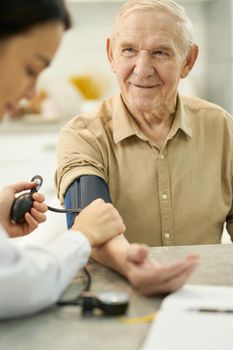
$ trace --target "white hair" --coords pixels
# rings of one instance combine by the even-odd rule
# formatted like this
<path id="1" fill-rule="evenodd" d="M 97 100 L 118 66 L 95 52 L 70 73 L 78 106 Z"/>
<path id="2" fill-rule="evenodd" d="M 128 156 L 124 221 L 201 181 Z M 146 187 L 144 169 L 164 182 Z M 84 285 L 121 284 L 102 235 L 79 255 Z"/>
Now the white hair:
<path id="1" fill-rule="evenodd" d="M 120 9 L 116 16 L 116 20 L 114 25 L 112 37 L 114 38 L 117 32 L 118 26 L 121 19 L 131 11 L 151 9 L 162 9 L 167 11 L 178 20 L 178 25 L 180 29 L 181 35 L 181 39 L 183 43 L 186 54 L 193 43 L 193 28 L 192 23 L 185 10 L 185 9 L 174 1 L 170 0 L 128 0 Z"/>

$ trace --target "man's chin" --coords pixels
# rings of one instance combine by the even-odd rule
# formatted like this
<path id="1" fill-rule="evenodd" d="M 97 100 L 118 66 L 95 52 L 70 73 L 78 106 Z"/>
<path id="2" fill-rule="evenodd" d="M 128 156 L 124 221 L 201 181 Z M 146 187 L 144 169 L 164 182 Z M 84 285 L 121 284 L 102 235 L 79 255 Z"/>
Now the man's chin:
<path id="1" fill-rule="evenodd" d="M 149 113 L 154 111 L 157 104 L 153 103 L 153 101 L 149 100 L 149 101 L 144 99 L 138 98 L 134 98 L 133 100 L 132 98 L 133 105 L 136 110 L 141 113 Z"/>

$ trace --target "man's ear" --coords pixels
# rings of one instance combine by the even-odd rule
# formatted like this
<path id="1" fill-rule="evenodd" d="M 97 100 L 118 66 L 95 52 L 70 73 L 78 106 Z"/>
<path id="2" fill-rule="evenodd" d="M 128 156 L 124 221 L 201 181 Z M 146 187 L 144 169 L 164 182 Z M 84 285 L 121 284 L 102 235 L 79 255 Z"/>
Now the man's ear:
<path id="1" fill-rule="evenodd" d="M 188 75 L 192 69 L 195 63 L 198 56 L 199 50 L 198 46 L 196 44 L 192 44 L 192 45 L 189 49 L 189 51 L 185 58 L 184 65 L 181 72 L 181 77 L 182 79 L 188 76 Z"/>
<path id="2" fill-rule="evenodd" d="M 114 74 L 115 72 L 114 62 L 112 48 L 112 43 L 110 38 L 107 38 L 106 45 L 106 50 L 109 62 L 110 62 L 111 68 L 113 72 Z"/>

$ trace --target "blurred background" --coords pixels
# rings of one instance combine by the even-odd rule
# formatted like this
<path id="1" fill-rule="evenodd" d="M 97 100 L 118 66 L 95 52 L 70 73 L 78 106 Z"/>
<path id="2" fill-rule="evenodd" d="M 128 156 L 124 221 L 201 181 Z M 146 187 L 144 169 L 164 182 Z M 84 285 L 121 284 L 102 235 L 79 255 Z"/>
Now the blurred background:
<path id="1" fill-rule="evenodd" d="M 115 15 L 123 2 L 118 0 L 66 0 L 73 20 L 73 28 L 67 32 L 52 64 L 47 70 L 42 73 L 38 80 L 36 96 L 32 101 L 22 101 L 12 116 L 7 116 L 0 127 L 0 145 L 1 149 L 0 162 L 1 170 L 0 187 L 7 183 L 15 182 L 21 180 L 29 180 L 36 174 L 41 174 L 44 178 L 43 190 L 49 200 L 55 195 L 54 188 L 54 172 L 56 165 L 56 144 L 59 131 L 63 124 L 76 114 L 92 109 L 103 99 L 116 93 L 117 89 L 115 78 L 110 69 L 105 52 L 106 38 L 110 35 Z M 233 30 L 232 26 L 233 8 L 232 0 L 183 0 L 178 2 L 185 8 L 193 22 L 195 40 L 200 48 L 200 55 L 191 75 L 180 85 L 180 90 L 183 95 L 196 96 L 206 99 L 220 105 L 232 113 L 233 109 Z"/>
<path id="2" fill-rule="evenodd" d="M 106 38 L 111 32 L 115 14 L 124 1 L 115 0 L 97 1 L 79 0 L 68 0 L 68 5 L 73 18 L 74 28 L 66 33 L 63 43 L 50 69 L 43 73 L 40 80 L 40 85 L 55 95 L 63 96 L 67 81 L 73 77 L 81 91 L 80 100 L 66 101 L 62 99 L 55 102 L 67 103 L 65 114 L 75 114 L 78 109 L 85 110 L 92 107 L 91 100 L 101 99 L 113 94 L 117 91 L 117 86 L 113 75 L 110 70 L 105 51 Z M 233 111 L 232 98 L 233 57 L 232 22 L 233 10 L 232 0 L 183 0 L 178 2 L 185 7 L 194 24 L 194 37 L 200 48 L 200 55 L 191 75 L 181 83 L 180 89 L 183 94 L 198 96 L 219 104 L 231 112 Z M 66 93 L 72 93 L 67 89 Z"/>

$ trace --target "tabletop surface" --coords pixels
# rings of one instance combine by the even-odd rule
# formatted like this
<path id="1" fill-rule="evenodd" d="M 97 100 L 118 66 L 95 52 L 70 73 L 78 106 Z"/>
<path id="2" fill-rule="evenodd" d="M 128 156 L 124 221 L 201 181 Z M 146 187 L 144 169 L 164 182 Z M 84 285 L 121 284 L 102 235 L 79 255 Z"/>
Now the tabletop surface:
<path id="1" fill-rule="evenodd" d="M 91 291 L 116 290 L 120 290 L 127 291 L 130 297 L 130 305 L 126 317 L 115 317 L 111 318 L 102 316 L 82 317 L 80 307 L 75 306 L 61 307 L 53 307 L 34 316 L 18 319 L 0 322 L 0 350 L 43 350 L 47 349 L 66 350 L 90 350 L 94 349 L 119 350 L 139 350 L 151 324 L 147 322 L 127 322 L 134 320 L 138 321 L 138 317 L 145 316 L 158 310 L 163 297 L 146 298 L 140 295 L 130 287 L 126 280 L 113 271 L 102 266 L 96 263 L 90 263 L 88 267 L 92 277 Z M 233 244 L 225 244 L 221 245 L 195 246 L 166 247 L 150 248 L 151 255 L 163 264 L 183 257 L 190 253 L 200 254 L 200 263 L 198 267 L 191 277 L 188 283 L 197 284 L 224 285 L 233 285 Z M 70 297 L 79 292 L 83 284 L 83 276 L 79 275 L 71 284 L 66 292 L 65 296 Z"/>

